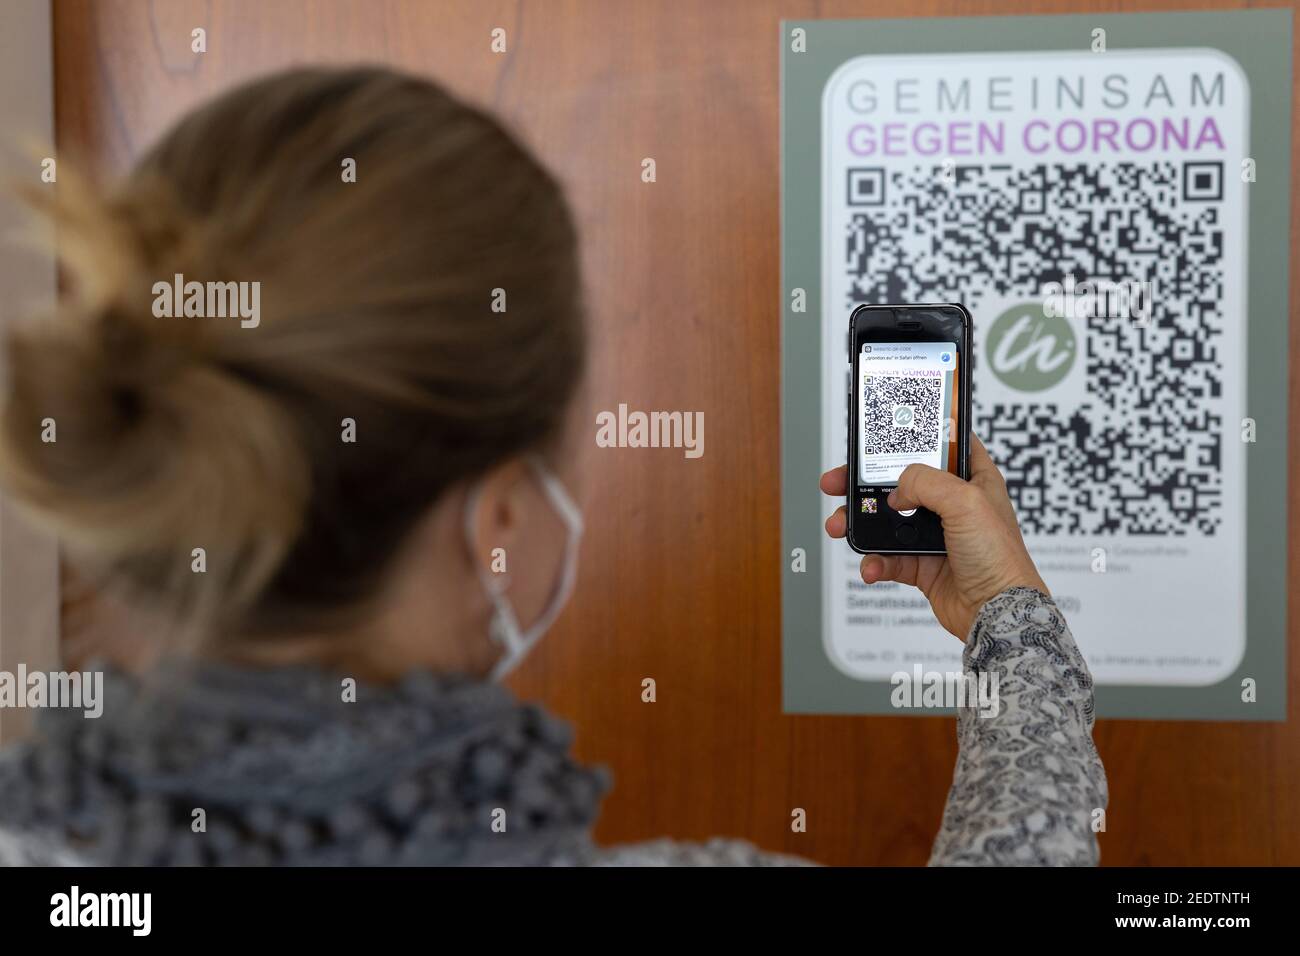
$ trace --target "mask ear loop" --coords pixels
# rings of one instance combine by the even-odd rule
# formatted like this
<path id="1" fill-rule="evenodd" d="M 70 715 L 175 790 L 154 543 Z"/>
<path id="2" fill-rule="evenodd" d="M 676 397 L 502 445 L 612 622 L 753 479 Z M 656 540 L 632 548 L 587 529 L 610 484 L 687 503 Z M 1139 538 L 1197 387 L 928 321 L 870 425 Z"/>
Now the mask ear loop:
<path id="1" fill-rule="evenodd" d="M 489 637 L 493 642 L 507 651 L 507 655 L 517 653 L 517 637 L 519 630 L 512 610 L 505 596 L 508 587 L 506 575 L 497 575 L 484 569 L 480 564 L 475 549 L 476 539 L 474 519 L 482 491 L 482 484 L 480 480 L 474 484 L 468 493 L 464 509 L 464 536 L 471 564 L 483 590 L 492 605 L 493 610 L 489 623 Z"/>
<path id="2" fill-rule="evenodd" d="M 523 641 L 525 648 L 531 647 L 561 613 L 576 583 L 576 573 L 581 540 L 584 530 L 584 523 L 581 511 L 562 484 L 540 457 L 534 455 L 529 457 L 529 462 L 541 485 L 544 493 L 566 528 L 566 539 L 560 576 L 556 582 L 546 610 L 530 629 L 533 639 Z"/>
<path id="3" fill-rule="evenodd" d="M 567 491 L 541 458 L 535 455 L 529 457 L 529 464 L 538 478 L 549 501 L 557 511 L 565 525 L 571 540 L 581 536 L 585 527 L 581 511 Z"/>
<path id="4" fill-rule="evenodd" d="M 482 488 L 481 483 L 475 483 L 467 496 L 464 515 L 464 531 L 471 562 L 482 588 L 494 607 L 489 626 L 489 635 L 492 641 L 503 648 L 505 652 L 493 671 L 493 678 L 498 679 L 514 667 L 540 639 L 562 611 L 576 582 L 577 553 L 584 527 L 581 511 L 566 490 L 539 456 L 529 456 L 528 463 L 538 480 L 547 499 L 566 527 L 566 540 L 560 576 L 556 582 L 546 608 L 529 629 L 528 635 L 523 635 L 514 611 L 506 597 L 507 586 L 505 580 L 487 571 L 479 564 L 475 549 L 474 517 Z"/>

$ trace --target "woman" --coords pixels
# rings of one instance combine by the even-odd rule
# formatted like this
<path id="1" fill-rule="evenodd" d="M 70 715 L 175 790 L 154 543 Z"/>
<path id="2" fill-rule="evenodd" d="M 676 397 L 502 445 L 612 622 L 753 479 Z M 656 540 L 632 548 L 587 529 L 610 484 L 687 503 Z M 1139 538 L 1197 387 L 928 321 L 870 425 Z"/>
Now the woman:
<path id="1" fill-rule="evenodd" d="M 53 208 L 73 288 L 58 318 L 32 325 L 9 341 L 10 387 L 0 429 L 0 469 L 7 491 L 60 536 L 73 559 L 136 611 L 131 638 L 107 644 L 104 717 L 49 711 L 37 736 L 0 760 L 0 854 L 11 862 L 391 864 L 788 863 L 735 840 L 597 850 L 588 836 L 606 780 L 569 758 L 567 729 L 538 708 L 517 703 L 498 684 L 558 615 L 572 581 L 582 518 L 569 495 L 573 396 L 583 372 L 584 338 L 574 226 L 558 185 L 497 123 L 424 81 L 377 69 L 290 71 L 235 90 L 184 118 L 107 198 L 65 186 Z M 1000 476 L 977 443 L 971 484 L 918 467 L 903 476 L 897 506 L 924 505 L 941 513 L 952 550 L 949 560 L 865 559 L 864 578 L 918 584 L 947 628 L 967 641 L 966 666 L 999 674 L 1000 717 L 960 716 L 961 755 L 933 863 L 1095 863 L 1090 813 L 1105 803 L 1105 780 L 1091 740 L 1092 702 L 1089 674 L 1024 547 Z M 842 470 L 823 478 L 826 493 L 844 494 Z M 840 511 L 827 530 L 843 535 Z"/>

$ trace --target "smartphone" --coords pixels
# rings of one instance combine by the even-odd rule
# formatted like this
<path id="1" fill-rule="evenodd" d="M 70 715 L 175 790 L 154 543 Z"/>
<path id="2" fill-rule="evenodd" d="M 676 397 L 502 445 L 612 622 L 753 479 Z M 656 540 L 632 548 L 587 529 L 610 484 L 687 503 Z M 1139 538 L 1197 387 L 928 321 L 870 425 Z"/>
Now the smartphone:
<path id="1" fill-rule="evenodd" d="M 858 305 L 849 322 L 848 462 L 847 541 L 856 553 L 905 554 L 946 554 L 940 517 L 923 508 L 894 512 L 886 501 L 904 469 L 915 461 L 943 469 L 963 479 L 969 479 L 969 456 L 971 321 L 968 311 L 958 303 L 927 305 Z"/>

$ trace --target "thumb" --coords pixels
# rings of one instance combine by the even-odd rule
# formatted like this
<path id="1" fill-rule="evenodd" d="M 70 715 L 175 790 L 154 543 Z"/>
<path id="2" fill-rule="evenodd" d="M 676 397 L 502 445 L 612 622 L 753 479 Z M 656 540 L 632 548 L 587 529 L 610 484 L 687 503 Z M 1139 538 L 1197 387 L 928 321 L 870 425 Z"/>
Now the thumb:
<path id="1" fill-rule="evenodd" d="M 896 489 L 888 497 L 889 506 L 897 512 L 921 506 L 944 518 L 966 508 L 974 491 L 967 482 L 948 472 L 926 465 L 913 463 L 901 473 Z"/>

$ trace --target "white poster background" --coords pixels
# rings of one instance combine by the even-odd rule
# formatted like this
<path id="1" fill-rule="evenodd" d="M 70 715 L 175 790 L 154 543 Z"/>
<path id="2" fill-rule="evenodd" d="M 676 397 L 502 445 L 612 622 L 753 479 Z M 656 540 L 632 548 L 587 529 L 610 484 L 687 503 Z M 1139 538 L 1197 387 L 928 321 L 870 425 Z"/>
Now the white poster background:
<path id="1" fill-rule="evenodd" d="M 1236 669 L 1245 648 L 1245 460 L 1239 427 L 1246 414 L 1245 320 L 1246 201 L 1239 163 L 1248 153 L 1249 84 L 1235 61 L 1215 49 L 1141 51 L 869 56 L 848 61 L 828 81 L 823 98 L 823 361 L 822 456 L 825 469 L 844 463 L 846 451 L 846 333 L 851 304 L 843 247 L 854 209 L 845 200 L 849 167 L 911 168 L 927 163 L 943 166 L 949 144 L 961 152 L 975 147 L 975 137 L 942 140 L 939 154 L 921 156 L 897 137 L 888 145 L 904 155 L 882 155 L 883 137 L 877 137 L 875 154 L 866 159 L 850 151 L 850 131 L 855 125 L 954 121 L 1002 123 L 1005 148 L 995 156 L 952 156 L 954 164 L 1141 163 L 1163 160 L 1216 159 L 1223 161 L 1223 330 L 1216 343 L 1223 393 L 1210 403 L 1222 422 L 1222 520 L 1213 536 L 1189 527 L 1185 534 L 1033 534 L 1025 538 L 1098 683 L 1195 686 L 1215 683 Z M 958 671 L 962 645 L 938 626 L 919 591 L 892 584 L 867 586 L 860 580 L 859 559 L 843 541 L 824 540 L 824 650 L 838 669 L 860 680 L 883 680 L 914 663 Z M 1156 147 L 1139 152 L 1065 151 L 1036 125 L 1030 154 L 1021 133 L 1027 123 L 1078 120 L 1087 128 L 1094 118 L 1193 118 L 1192 129 L 1206 113 L 1213 116 L 1224 145 L 1189 151 Z M 990 371 L 983 344 L 990 322 L 1025 296 L 989 297 L 966 304 L 974 318 L 975 401 L 1059 402 L 1064 414 L 1084 400 L 1083 320 L 1073 320 L 1079 348 L 1071 374 L 1047 394 L 1011 395 Z M 971 95 L 965 109 L 937 110 L 937 86 L 942 77 L 949 95 L 965 78 Z M 1189 107 L 1193 75 L 1207 87 L 1222 76 L 1223 102 Z M 1111 109 L 1101 101 L 1107 76 L 1124 75 L 1129 104 Z M 1087 96 L 1082 107 L 1057 100 L 1058 76 L 1075 88 L 1081 76 Z M 1162 82 L 1174 104 L 1147 94 Z M 1095 572 L 1097 547 L 1105 550 L 1105 573 Z"/>

